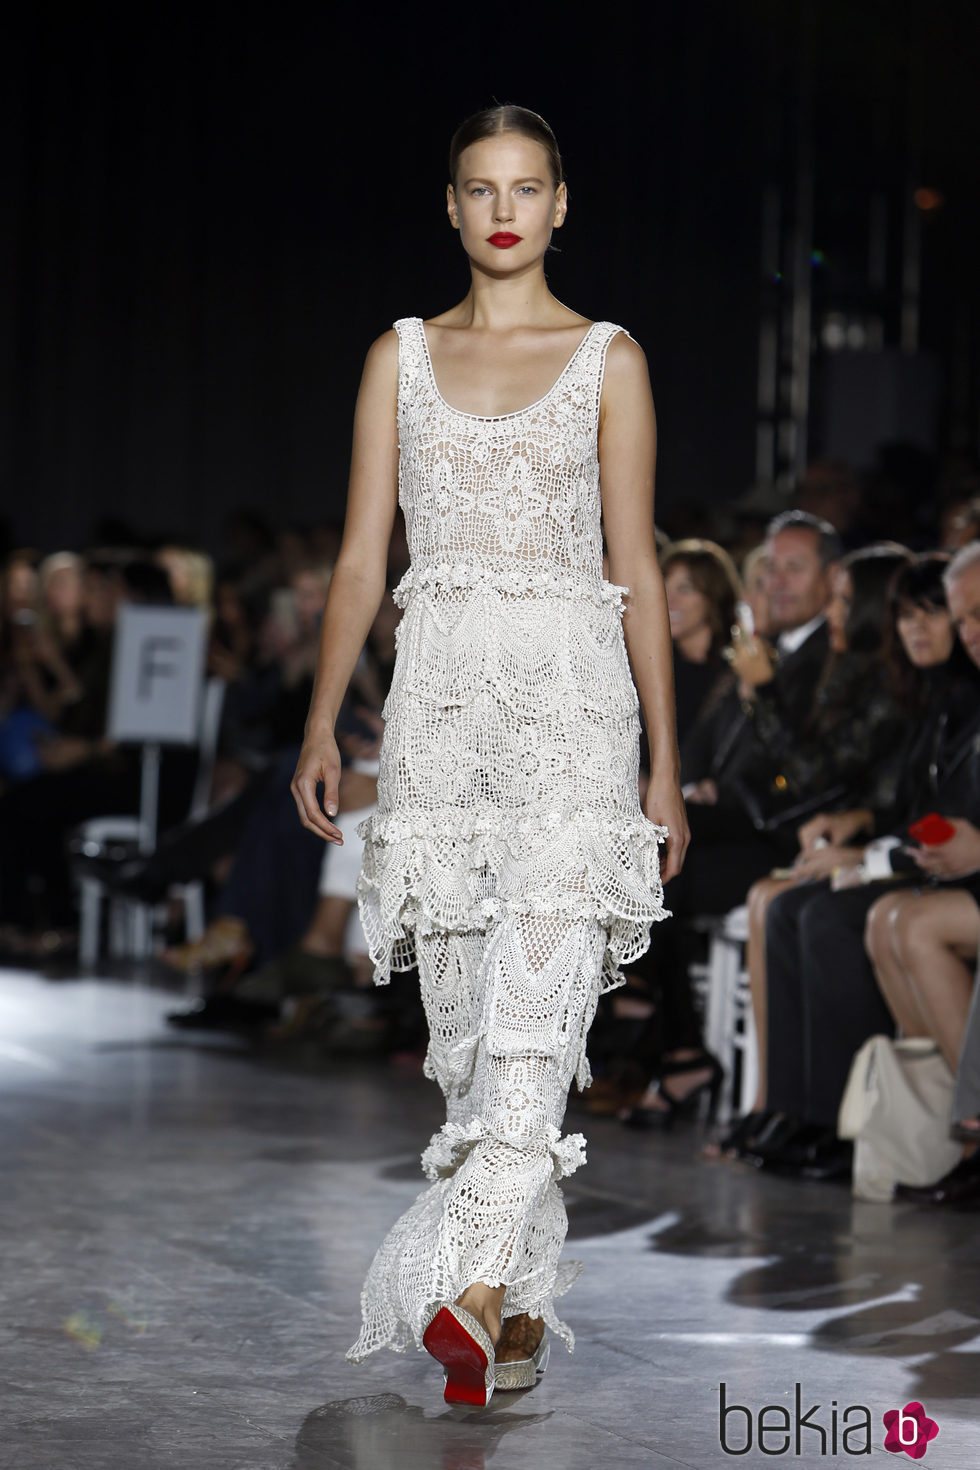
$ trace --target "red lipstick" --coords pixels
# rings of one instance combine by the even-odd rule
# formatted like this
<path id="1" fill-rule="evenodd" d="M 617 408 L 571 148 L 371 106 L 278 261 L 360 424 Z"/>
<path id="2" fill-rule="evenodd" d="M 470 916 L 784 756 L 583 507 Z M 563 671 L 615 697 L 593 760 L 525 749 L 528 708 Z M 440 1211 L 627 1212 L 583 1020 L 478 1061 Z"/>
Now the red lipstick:
<path id="1" fill-rule="evenodd" d="M 498 232 L 488 237 L 487 242 L 498 248 L 505 249 L 509 248 L 521 242 L 522 237 L 509 232 Z"/>

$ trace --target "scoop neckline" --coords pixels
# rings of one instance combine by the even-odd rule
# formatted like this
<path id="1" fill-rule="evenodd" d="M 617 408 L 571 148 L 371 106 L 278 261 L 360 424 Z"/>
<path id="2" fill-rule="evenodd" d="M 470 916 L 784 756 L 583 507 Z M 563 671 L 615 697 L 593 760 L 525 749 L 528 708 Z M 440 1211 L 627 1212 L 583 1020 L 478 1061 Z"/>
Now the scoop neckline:
<path id="1" fill-rule="evenodd" d="M 454 414 L 481 422 L 490 423 L 505 421 L 525 414 L 538 407 L 553 395 L 569 372 L 592 333 L 601 323 L 592 322 L 558 377 L 547 391 L 531 404 L 506 414 L 492 415 L 477 415 L 459 409 L 447 401 L 442 394 L 436 379 L 427 336 L 425 329 L 424 319 L 418 317 L 414 319 L 418 324 L 431 385 L 435 394 L 441 403 Z"/>

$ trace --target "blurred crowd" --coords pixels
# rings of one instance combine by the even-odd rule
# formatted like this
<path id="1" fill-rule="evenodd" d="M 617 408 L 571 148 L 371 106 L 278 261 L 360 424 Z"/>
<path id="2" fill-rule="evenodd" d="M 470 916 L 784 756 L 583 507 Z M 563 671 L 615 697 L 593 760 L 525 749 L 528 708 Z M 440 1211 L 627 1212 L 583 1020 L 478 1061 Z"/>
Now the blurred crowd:
<path id="1" fill-rule="evenodd" d="M 711 1115 L 730 1061 L 706 1050 L 698 976 L 714 924 L 745 905 L 752 1012 L 760 1065 L 757 1097 L 705 1150 L 788 1175 L 837 1180 L 851 1171 L 852 1144 L 838 1137 L 838 1112 L 855 1054 L 872 1035 L 929 1038 L 955 1079 L 952 1126 L 963 1156 L 931 1183 L 898 1187 L 929 1205 L 980 1199 L 980 1006 L 972 1006 L 980 922 L 980 471 L 964 458 L 931 470 L 915 455 L 888 461 L 863 478 L 839 462 L 814 462 L 789 499 L 760 488 L 729 506 L 668 511 L 660 537 L 675 662 L 678 726 L 692 841 L 685 869 L 666 889 L 672 921 L 652 928 L 650 949 L 601 1002 L 590 1045 L 596 1080 L 580 1105 L 650 1132 Z M 376 990 L 354 899 L 363 846 L 356 830 L 376 802 L 378 756 L 400 612 L 389 595 L 379 609 L 339 720 L 341 846 L 325 845 L 300 825 L 290 787 L 311 694 L 322 611 L 342 530 L 332 522 L 280 531 L 244 511 L 230 519 L 215 557 L 177 539 L 153 545 L 131 534 L 87 550 L 12 550 L 0 575 L 0 960 L 31 966 L 77 950 L 79 884 L 97 881 L 108 899 L 153 913 L 160 964 L 203 977 L 204 998 L 169 1017 L 176 1028 L 236 1028 L 281 1055 L 422 1058 L 426 1026 L 411 975 Z M 91 820 L 140 810 L 140 751 L 106 736 L 114 628 L 120 607 L 131 604 L 200 606 L 208 611 L 207 676 L 222 688 L 220 739 L 205 772 L 210 798 L 191 812 L 204 758 L 197 748 L 165 747 L 160 772 L 159 840 L 151 853 L 79 840 Z M 185 885 L 204 884 L 208 913 L 204 933 L 186 937 Z M 409 566 L 400 521 L 389 551 L 389 590 Z"/>

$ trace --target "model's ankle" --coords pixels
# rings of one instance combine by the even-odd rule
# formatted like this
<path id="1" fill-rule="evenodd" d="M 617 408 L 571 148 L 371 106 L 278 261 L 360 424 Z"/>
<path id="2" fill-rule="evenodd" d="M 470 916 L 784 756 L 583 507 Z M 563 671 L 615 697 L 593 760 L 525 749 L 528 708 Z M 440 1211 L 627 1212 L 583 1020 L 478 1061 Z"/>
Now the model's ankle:
<path id="1" fill-rule="evenodd" d="M 498 1341 L 502 1330 L 502 1309 L 504 1289 L 488 1287 L 482 1283 L 474 1283 L 458 1297 L 455 1304 L 467 1311 L 482 1325 L 494 1344 Z"/>

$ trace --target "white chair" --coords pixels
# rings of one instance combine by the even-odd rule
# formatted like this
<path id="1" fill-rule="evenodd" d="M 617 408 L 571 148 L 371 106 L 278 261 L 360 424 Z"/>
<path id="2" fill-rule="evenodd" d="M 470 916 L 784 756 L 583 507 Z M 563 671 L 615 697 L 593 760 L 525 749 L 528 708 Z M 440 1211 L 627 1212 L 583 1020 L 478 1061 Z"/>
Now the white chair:
<path id="1" fill-rule="evenodd" d="M 213 678 L 205 681 L 199 719 L 198 765 L 187 819 L 201 819 L 208 809 L 226 687 L 225 680 Z M 112 958 L 145 959 L 152 953 L 155 921 L 159 908 L 121 895 L 109 895 L 108 951 Z M 98 853 L 114 843 L 130 845 L 134 852 L 148 850 L 148 839 L 139 816 L 118 816 L 92 819 L 82 824 L 78 830 L 82 852 Z M 100 954 L 102 904 L 108 893 L 101 879 L 87 875 L 80 880 L 79 960 L 82 967 L 90 970 L 96 963 Z M 198 880 L 172 886 L 167 897 L 182 901 L 186 939 L 199 939 L 205 928 L 204 884 Z"/>
<path id="2" fill-rule="evenodd" d="M 757 1090 L 759 1075 L 758 1047 L 747 971 L 745 967 L 745 949 L 748 939 L 748 907 L 742 904 L 721 918 L 712 918 L 703 924 L 709 934 L 708 964 L 691 967 L 692 980 L 699 983 L 703 998 L 705 1045 L 725 1067 L 725 1077 L 717 1112 L 717 1123 L 725 1124 L 735 1110 L 743 1114 L 751 1108 Z"/>

